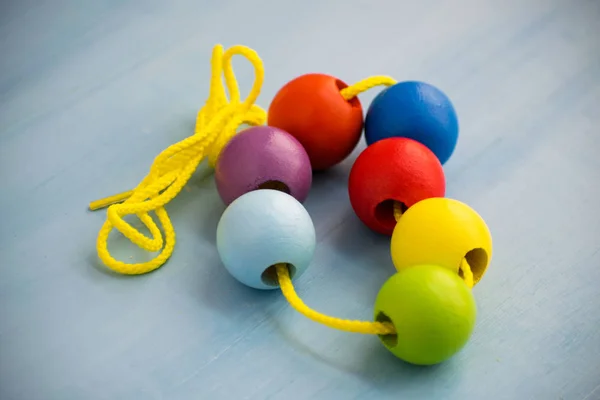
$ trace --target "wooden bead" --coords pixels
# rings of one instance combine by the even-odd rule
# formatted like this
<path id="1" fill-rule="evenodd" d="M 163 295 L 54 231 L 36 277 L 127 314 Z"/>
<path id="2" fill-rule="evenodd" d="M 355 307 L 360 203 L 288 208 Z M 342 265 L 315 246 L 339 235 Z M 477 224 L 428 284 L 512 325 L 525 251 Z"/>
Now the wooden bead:
<path id="1" fill-rule="evenodd" d="M 356 146 L 361 136 L 363 124 L 363 112 L 361 104 L 357 97 L 348 101 L 343 98 L 339 92 L 348 85 L 335 77 L 323 74 L 305 74 L 291 81 L 281 88 L 272 101 L 268 110 L 268 125 L 280 128 L 288 132 L 299 140 L 307 151 L 313 170 L 325 170 L 337 164 L 346 158 Z"/>
<path id="2" fill-rule="evenodd" d="M 433 265 L 418 265 L 404 270 L 394 275 L 386 281 L 377 296 L 374 309 L 375 321 L 392 323 L 396 329 L 397 334 L 378 336 L 386 348 L 397 357 L 409 363 L 420 365 L 432 365 L 445 361 L 461 350 L 468 341 L 475 325 L 477 310 L 472 292 L 458 276 L 445 268 Z"/>
<path id="3" fill-rule="evenodd" d="M 445 176 L 440 162 L 428 148 L 416 141 L 404 138 L 390 138 L 379 141 L 368 147 L 358 156 L 350 172 L 348 189 L 351 204 L 356 214 L 363 223 L 373 230 L 382 234 L 391 235 L 396 224 L 393 213 L 393 202 L 397 201 L 408 207 L 424 199 L 432 197 L 443 197 L 445 193 Z"/>
<path id="4" fill-rule="evenodd" d="M 224 265 L 231 275 L 245 285 L 258 289 L 273 289 L 279 286 L 276 276 L 274 265 L 287 262 L 292 280 L 300 277 L 308 267 L 312 259 L 316 243 L 315 228 L 309 215 L 301 203 L 291 196 L 279 191 L 265 189 L 248 192 L 231 203 L 224 212 L 217 227 L 217 250 Z"/>
<path id="5" fill-rule="evenodd" d="M 399 271 L 417 264 L 433 264 L 442 266 L 458 274 L 461 262 L 465 257 L 470 266 L 475 284 L 482 278 L 492 257 L 492 240 L 490 232 L 484 220 L 471 207 L 457 200 L 444 198 L 430 198 L 417 203 L 405 212 L 395 227 L 391 240 L 391 255 L 395 268 Z"/>
<path id="6" fill-rule="evenodd" d="M 398 83 L 380 92 L 371 103 L 365 119 L 365 137 L 368 145 L 389 137 L 404 137 L 416 140 L 427 146 L 439 159 L 442 165 L 448 160 L 454 151 L 458 138 L 459 127 L 456 112 L 449 98 L 440 90 L 432 85 L 422 82 L 407 81 Z"/>
<path id="7" fill-rule="evenodd" d="M 283 130 L 268 126 L 256 126 L 245 130 L 235 135 L 222 151 L 217 161 L 215 169 L 215 179 L 218 192 L 223 201 L 228 205 L 242 195 L 253 190 L 270 188 L 280 190 L 303 202 L 308 195 L 312 181 L 312 171 L 308 155 L 298 140 Z"/>

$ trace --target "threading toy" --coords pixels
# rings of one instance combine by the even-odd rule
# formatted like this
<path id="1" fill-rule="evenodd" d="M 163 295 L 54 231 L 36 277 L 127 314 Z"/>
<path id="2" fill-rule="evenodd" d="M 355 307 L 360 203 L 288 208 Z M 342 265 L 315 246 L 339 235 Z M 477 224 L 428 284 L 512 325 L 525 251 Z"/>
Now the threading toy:
<path id="1" fill-rule="evenodd" d="M 388 76 L 373 76 L 350 86 L 334 76 L 314 73 L 300 76 L 287 83 L 275 96 L 267 112 L 256 104 L 264 78 L 263 63 L 255 51 L 243 46 L 234 46 L 226 51 L 219 44 L 213 48 L 209 98 L 198 113 L 194 134 L 166 149 L 156 157 L 148 174 L 135 189 L 90 203 L 91 210 L 108 207 L 107 218 L 98 235 L 97 254 L 107 267 L 119 273 L 132 275 L 148 273 L 162 266 L 173 253 L 176 240 L 175 231 L 164 206 L 178 195 L 200 163 L 206 158 L 215 171 L 216 188 L 226 207 L 217 227 L 217 250 L 225 267 L 233 277 L 245 285 L 262 290 L 279 288 L 292 307 L 311 320 L 336 329 L 356 333 L 377 335 L 387 349 L 400 359 L 413 364 L 432 365 L 448 359 L 467 343 L 475 325 L 476 307 L 471 288 L 481 280 L 492 257 L 492 240 L 489 230 L 482 218 L 465 203 L 445 197 L 445 178 L 442 165 L 452 156 L 458 137 L 458 122 L 453 105 L 445 94 L 430 84 L 415 81 L 397 82 Z M 312 260 L 316 244 L 315 227 L 303 204 L 311 187 L 313 171 L 331 168 L 346 158 L 358 144 L 363 130 L 368 146 L 355 160 L 349 176 L 348 191 L 351 205 L 358 218 L 373 231 L 390 236 L 392 261 L 397 271 L 384 284 L 377 295 L 372 321 L 347 320 L 325 315 L 307 306 L 297 294 L 293 283 L 305 272 Z M 148 262 L 128 263 L 113 258 L 108 249 L 107 238 L 114 228 L 140 248 L 159 254 Z M 231 63 L 233 55 L 242 55 L 254 65 L 255 80 L 248 97 L 242 101 Z M 371 103 L 364 118 L 358 94 L 377 86 L 386 87 Z M 136 214 L 151 233 L 149 238 L 124 221 L 124 216 Z M 150 214 L 155 211 L 164 231 L 164 237 Z M 242 123 L 251 126 L 237 133 Z"/>

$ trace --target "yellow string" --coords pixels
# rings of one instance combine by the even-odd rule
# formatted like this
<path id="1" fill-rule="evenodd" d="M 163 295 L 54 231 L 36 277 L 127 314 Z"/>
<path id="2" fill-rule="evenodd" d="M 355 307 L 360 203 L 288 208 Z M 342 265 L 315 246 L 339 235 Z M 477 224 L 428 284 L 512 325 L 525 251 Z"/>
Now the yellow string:
<path id="1" fill-rule="evenodd" d="M 296 292 L 292 283 L 287 266 L 284 264 L 279 264 L 275 267 L 282 292 L 287 300 L 294 309 L 308 318 L 331 328 L 357 333 L 381 335 L 396 334 L 393 324 L 389 323 L 341 319 L 323 314 L 316 311 L 307 306 L 299 297 Z M 349 100 L 355 97 L 359 94 L 374 87 L 381 85 L 388 86 L 394 85 L 396 82 L 393 78 L 385 76 L 373 76 L 358 82 L 341 90 L 340 93 L 344 99 Z"/>
<path id="2" fill-rule="evenodd" d="M 466 259 L 467 258 L 463 258 L 459 267 L 459 270 L 462 271 L 463 277 L 463 279 L 469 288 L 473 288 L 474 284 L 474 282 L 472 270 L 470 265 Z"/>
<path id="3" fill-rule="evenodd" d="M 121 193 L 91 202 L 89 206 L 90 210 L 94 211 L 114 204 L 122 202 L 129 198 L 135 192 L 131 191 Z"/>
<path id="4" fill-rule="evenodd" d="M 312 320 L 332 328 L 350 332 L 365 334 L 386 335 L 395 334 L 395 329 L 392 323 L 384 322 L 374 322 L 368 321 L 346 320 L 325 315 L 310 308 L 299 298 L 295 290 L 290 277 L 288 268 L 286 264 L 276 264 L 276 270 L 281 290 L 287 300 L 293 308 L 303 315 Z"/>
<path id="5" fill-rule="evenodd" d="M 208 156 L 209 166 L 214 166 L 220 152 L 225 145 L 235 134 L 239 126 L 245 123 L 249 125 L 263 125 L 266 120 L 266 112 L 254 103 L 259 95 L 264 78 L 264 71 L 262 61 L 254 50 L 243 46 L 233 46 L 224 52 L 222 45 L 216 45 L 212 52 L 210 92 L 205 104 L 199 111 L 193 135 L 167 148 L 156 157 L 149 173 L 134 190 L 105 198 L 91 203 L 89 208 L 94 210 L 108 206 L 107 218 L 98 235 L 97 242 L 98 256 L 106 266 L 122 274 L 142 274 L 155 270 L 164 264 L 172 254 L 176 240 L 174 228 L 164 206 L 177 196 L 202 160 Z M 107 248 L 107 238 L 114 227 L 132 242 L 146 251 L 159 253 L 150 261 L 138 263 L 127 263 L 114 259 Z M 255 70 L 255 80 L 252 88 L 246 99 L 241 102 L 239 89 L 232 67 L 231 60 L 234 55 L 242 55 L 251 62 Z M 149 238 L 124 221 L 123 217 L 135 214 L 150 231 Z M 164 239 L 158 227 L 148 212 L 154 211 L 164 230 Z M 230 97 L 229 102 L 222 80 L 222 73 Z"/>
<path id="6" fill-rule="evenodd" d="M 403 207 L 402 203 L 395 201 L 393 203 L 393 214 L 396 222 L 398 222 L 401 217 L 403 214 Z"/>
<path id="7" fill-rule="evenodd" d="M 397 81 L 390 77 L 386 76 L 372 76 L 347 87 L 339 91 L 344 99 L 349 100 L 357 96 L 357 95 L 377 86 L 383 85 L 384 86 L 391 86 L 397 83 Z"/>

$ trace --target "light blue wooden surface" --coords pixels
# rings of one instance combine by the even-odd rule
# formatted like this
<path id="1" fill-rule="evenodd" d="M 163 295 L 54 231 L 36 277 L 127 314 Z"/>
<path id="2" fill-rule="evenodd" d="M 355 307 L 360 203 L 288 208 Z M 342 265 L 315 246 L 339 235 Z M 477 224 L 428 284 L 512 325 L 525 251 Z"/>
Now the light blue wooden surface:
<path id="1" fill-rule="evenodd" d="M 5 1 L 0 3 L 0 164 L 2 221 L 0 243 L 0 398 L 4 400 L 137 399 L 574 399 L 600 399 L 600 217 L 598 213 L 600 166 L 600 4 L 597 0 L 321 1 L 314 0 L 148 1 Z M 96 262 L 95 239 L 106 213 L 86 211 L 88 201 L 133 187 L 145 175 L 154 156 L 165 147 L 191 133 L 196 112 L 207 96 L 210 51 L 219 42 L 227 46 L 242 44 L 255 48 L 265 61 L 266 80 L 259 103 L 266 107 L 281 84 L 302 73 L 316 71 L 334 74 L 349 83 L 376 73 L 428 81 L 442 88 L 454 100 L 462 126 L 458 149 L 446 166 L 448 195 L 469 203 L 487 220 L 496 242 L 490 271 L 474 291 L 480 309 L 476 330 L 467 347 L 451 361 L 433 368 L 413 368 L 396 360 L 374 338 L 340 332 L 320 326 L 293 312 L 278 292 L 264 293 L 241 287 L 220 264 L 214 245 L 216 224 L 223 207 L 205 167 L 169 207 L 178 235 L 177 249 L 169 263 L 152 275 L 130 278 L 108 274 Z M 361 146 L 343 165 L 317 179 L 306 205 L 316 224 L 318 245 L 314 263 L 298 283 L 299 292 L 314 308 L 346 318 L 369 318 L 377 290 L 393 271 L 386 238 L 369 233 L 351 212 L 346 189 L 347 173 Z M 235 67 L 244 90 L 251 84 L 252 72 L 246 62 L 236 60 Z M 111 245 L 120 256 L 137 254 L 117 235 Z M 365 108 L 377 91 L 360 96 Z"/>

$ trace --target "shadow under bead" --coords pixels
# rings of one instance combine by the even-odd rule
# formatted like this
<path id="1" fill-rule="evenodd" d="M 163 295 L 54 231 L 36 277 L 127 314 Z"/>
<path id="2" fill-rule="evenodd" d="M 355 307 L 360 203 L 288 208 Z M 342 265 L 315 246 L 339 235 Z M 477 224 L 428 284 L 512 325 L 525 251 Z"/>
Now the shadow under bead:
<path id="1" fill-rule="evenodd" d="M 224 212 L 217 227 L 217 250 L 224 265 L 233 277 L 245 285 L 258 289 L 275 289 L 279 287 L 275 268 L 275 264 L 287 264 L 293 281 L 301 276 L 308 267 L 313 257 L 316 244 L 316 233 L 311 217 L 301 203 L 291 196 L 277 190 L 265 189 L 248 192 L 231 203 Z"/>
<path id="2" fill-rule="evenodd" d="M 301 203 L 307 198 L 312 182 L 312 171 L 309 158 L 305 150 L 298 140 L 288 133 L 280 129 L 269 126 L 256 126 L 244 130 L 233 137 L 220 154 L 215 167 L 215 178 L 217 190 L 224 203 L 228 205 L 240 196 L 253 190 L 262 189 L 275 189 L 289 194 Z"/>

